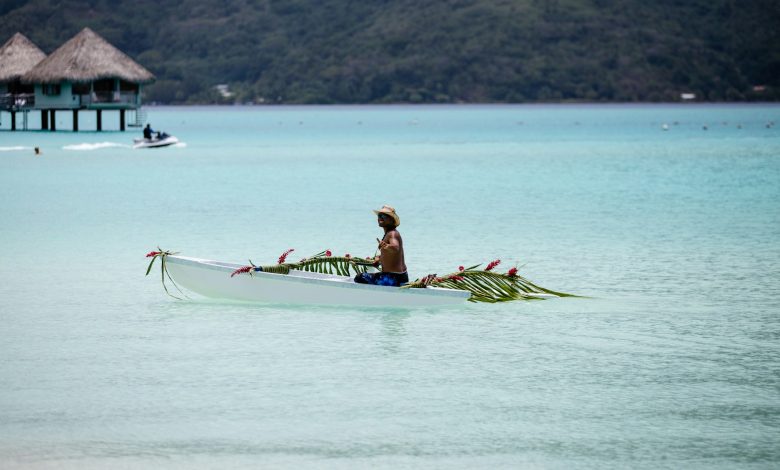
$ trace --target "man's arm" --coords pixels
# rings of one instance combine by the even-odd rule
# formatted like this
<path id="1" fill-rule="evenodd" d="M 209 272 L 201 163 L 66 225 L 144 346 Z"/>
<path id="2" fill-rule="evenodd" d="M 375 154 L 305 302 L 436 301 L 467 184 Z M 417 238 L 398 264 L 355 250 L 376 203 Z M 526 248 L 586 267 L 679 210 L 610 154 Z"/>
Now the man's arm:
<path id="1" fill-rule="evenodd" d="M 379 240 L 379 248 L 382 250 L 397 251 L 400 249 L 400 245 L 397 234 L 394 233 L 390 233 L 386 240 Z"/>

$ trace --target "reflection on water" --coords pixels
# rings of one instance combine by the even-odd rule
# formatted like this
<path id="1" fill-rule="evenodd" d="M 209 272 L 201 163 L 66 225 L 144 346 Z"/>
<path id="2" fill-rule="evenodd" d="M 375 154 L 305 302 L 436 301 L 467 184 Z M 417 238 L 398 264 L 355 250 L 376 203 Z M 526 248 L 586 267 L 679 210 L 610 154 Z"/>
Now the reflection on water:
<path id="1" fill-rule="evenodd" d="M 408 310 L 388 310 L 382 312 L 381 318 L 382 332 L 380 339 L 382 347 L 389 353 L 395 353 L 399 351 L 399 345 L 405 338 L 406 334 L 405 323 L 410 317 Z"/>

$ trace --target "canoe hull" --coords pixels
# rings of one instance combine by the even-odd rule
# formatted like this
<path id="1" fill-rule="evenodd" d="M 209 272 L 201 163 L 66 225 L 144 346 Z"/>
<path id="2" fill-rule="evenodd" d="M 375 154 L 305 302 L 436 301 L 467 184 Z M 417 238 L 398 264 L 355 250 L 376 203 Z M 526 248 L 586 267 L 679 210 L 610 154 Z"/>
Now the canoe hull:
<path id="1" fill-rule="evenodd" d="M 438 288 L 401 289 L 392 287 L 357 284 L 347 277 L 294 271 L 287 275 L 257 272 L 252 275 L 244 274 L 231 277 L 231 273 L 242 265 L 173 255 L 168 255 L 165 260 L 168 273 L 179 286 L 206 297 L 253 302 L 332 305 L 394 307 L 430 306 L 463 304 L 470 295 L 468 292 Z"/>

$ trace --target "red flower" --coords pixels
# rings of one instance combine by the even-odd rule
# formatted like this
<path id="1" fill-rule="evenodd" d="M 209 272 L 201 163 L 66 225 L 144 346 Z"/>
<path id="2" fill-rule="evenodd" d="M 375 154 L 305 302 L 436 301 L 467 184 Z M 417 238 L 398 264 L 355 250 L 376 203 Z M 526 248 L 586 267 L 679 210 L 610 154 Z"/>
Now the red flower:
<path id="1" fill-rule="evenodd" d="M 231 275 L 231 278 L 239 274 L 247 273 L 251 271 L 253 268 L 253 266 L 245 266 L 235 270 Z"/>
<path id="2" fill-rule="evenodd" d="M 512 267 L 507 273 L 508 276 L 511 277 L 516 277 L 518 271 L 516 267 Z"/>
<path id="3" fill-rule="evenodd" d="M 494 268 L 500 264 L 501 260 L 497 259 L 489 263 L 487 267 L 486 266 L 485 271 L 490 271 Z"/>
<path id="4" fill-rule="evenodd" d="M 352 256 L 348 253 L 344 255 L 345 258 L 350 259 L 351 257 Z"/>
<path id="5" fill-rule="evenodd" d="M 325 256 L 327 257 L 331 257 L 332 256 L 332 252 L 330 250 L 326 250 L 325 252 Z"/>
<path id="6" fill-rule="evenodd" d="M 278 260 L 278 264 L 282 264 L 285 262 L 286 258 L 290 253 L 294 251 L 294 249 L 289 249 L 283 253 L 279 258 Z"/>
<path id="7" fill-rule="evenodd" d="M 162 254 L 162 252 L 158 251 L 152 251 L 147 254 L 146 253 L 146 257 L 153 257 Z"/>
<path id="8" fill-rule="evenodd" d="M 462 276 L 454 275 L 450 275 L 447 279 L 455 282 L 464 280 L 464 277 Z"/>
<path id="9" fill-rule="evenodd" d="M 458 267 L 459 272 L 460 271 L 464 271 L 465 270 L 464 265 L 463 267 L 462 265 Z"/>

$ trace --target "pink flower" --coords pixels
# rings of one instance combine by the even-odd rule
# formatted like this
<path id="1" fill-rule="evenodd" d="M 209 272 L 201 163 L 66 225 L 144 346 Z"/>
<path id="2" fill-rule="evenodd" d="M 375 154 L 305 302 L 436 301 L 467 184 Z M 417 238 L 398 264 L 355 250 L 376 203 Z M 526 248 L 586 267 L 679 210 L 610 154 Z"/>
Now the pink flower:
<path id="1" fill-rule="evenodd" d="M 231 278 L 239 274 L 247 273 L 251 271 L 253 268 L 253 266 L 245 266 L 235 270 L 231 275 Z"/>
<path id="2" fill-rule="evenodd" d="M 283 264 L 290 253 L 294 251 L 294 249 L 289 249 L 283 253 L 279 258 L 278 260 L 278 264 Z"/>
<path id="3" fill-rule="evenodd" d="M 512 267 L 507 273 L 508 276 L 511 277 L 516 277 L 518 271 L 516 267 Z"/>
<path id="4" fill-rule="evenodd" d="M 494 268 L 500 264 L 501 260 L 497 259 L 489 263 L 487 267 L 486 266 L 485 271 L 490 271 Z"/>
<path id="5" fill-rule="evenodd" d="M 326 250 L 325 252 L 325 256 L 327 257 L 331 257 L 332 256 L 332 252 L 330 250 Z"/>
<path id="6" fill-rule="evenodd" d="M 461 272 L 465 270 L 464 265 L 463 267 L 462 265 L 458 267 L 458 271 L 462 271 Z"/>
<path id="7" fill-rule="evenodd" d="M 146 253 L 146 257 L 153 257 L 162 254 L 162 252 L 158 251 L 152 251 L 147 254 Z"/>

